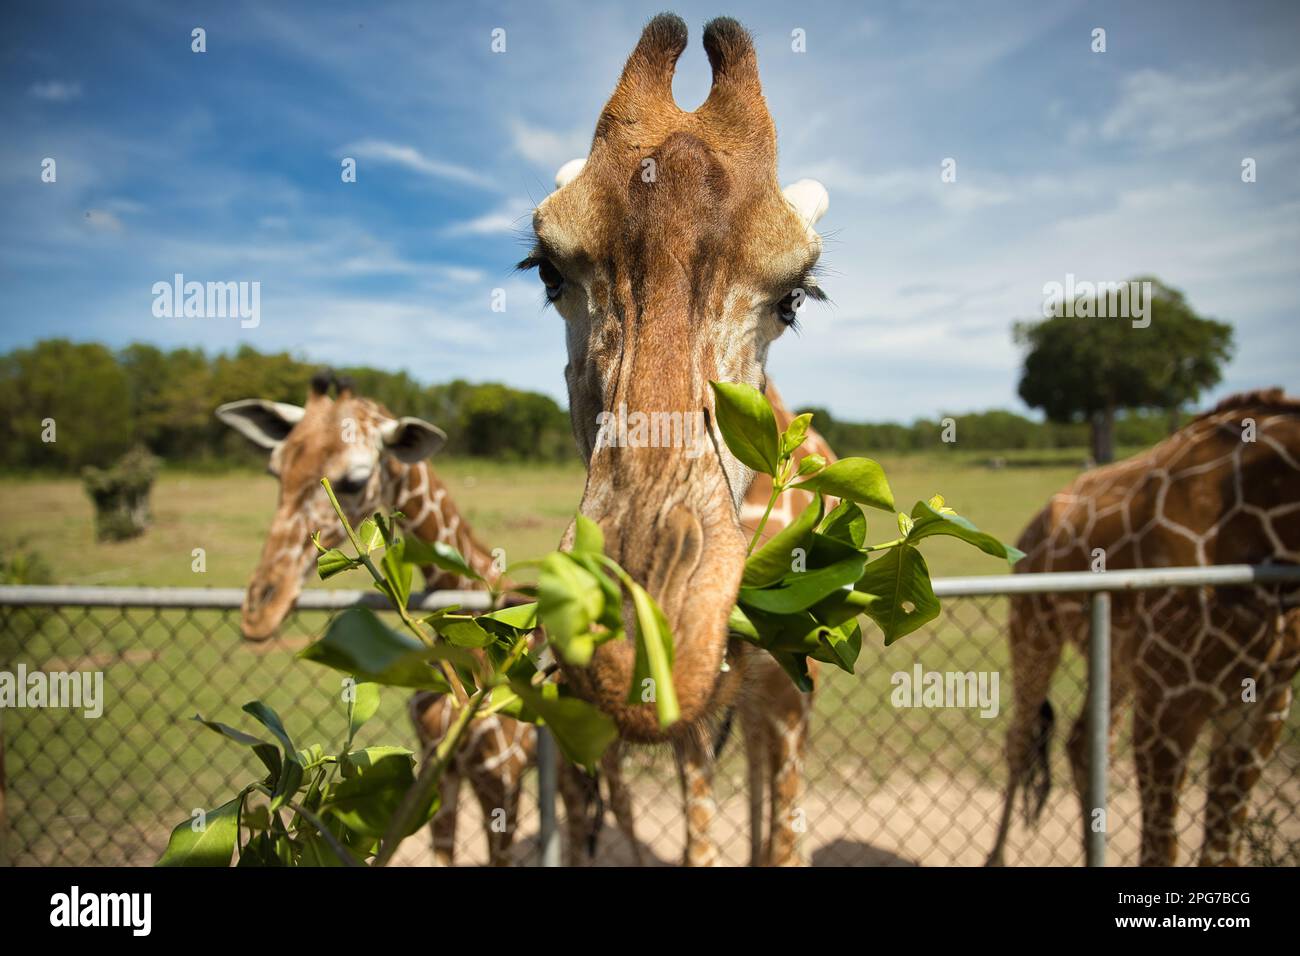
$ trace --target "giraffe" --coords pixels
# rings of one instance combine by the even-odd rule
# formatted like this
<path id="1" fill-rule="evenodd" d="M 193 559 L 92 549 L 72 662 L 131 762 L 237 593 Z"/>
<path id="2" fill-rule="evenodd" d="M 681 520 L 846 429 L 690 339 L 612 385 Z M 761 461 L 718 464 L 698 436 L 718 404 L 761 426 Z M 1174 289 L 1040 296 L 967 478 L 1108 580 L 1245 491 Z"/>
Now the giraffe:
<path id="1" fill-rule="evenodd" d="M 488 580 L 498 579 L 496 562 L 461 516 L 427 459 L 446 439 L 438 428 L 416 418 L 396 418 L 378 403 L 354 394 L 350 381 L 325 370 L 313 377 L 305 407 L 253 398 L 225 404 L 217 410 L 218 418 L 270 452 L 269 471 L 280 479 L 280 500 L 258 565 L 251 576 L 242 609 L 241 628 L 246 639 L 262 642 L 274 635 L 315 566 L 316 550 L 309 533 L 319 531 L 322 544 L 329 547 L 343 543 L 343 531 L 318 480 L 329 476 L 349 520 L 355 524 L 377 511 L 400 511 L 402 532 L 427 542 L 440 541 L 456 547 L 474 570 Z M 468 781 L 481 807 L 492 865 L 508 864 L 524 774 L 537 758 L 535 726 L 499 714 L 476 719 L 468 738 L 441 782 L 441 806 L 431 826 L 435 860 L 440 866 L 454 863 L 458 799 L 463 781 Z M 453 715 L 450 697 L 418 692 L 407 708 L 425 752 L 445 735 Z M 634 857 L 639 851 L 618 764 L 607 760 L 602 763 L 618 825 L 632 845 Z M 597 821 L 570 812 L 570 857 L 580 862 L 592 851 Z M 423 569 L 430 589 L 484 590 L 483 582 L 431 567 Z M 576 768 L 563 763 L 560 775 L 566 802 L 588 799 L 593 781 Z"/>
<path id="2" fill-rule="evenodd" d="M 800 845 L 800 819 L 805 757 L 813 699 L 812 693 L 801 692 L 773 659 L 762 653 L 749 661 L 743 692 L 736 696 L 746 754 L 750 825 L 750 866 L 792 866 L 805 864 Z M 714 759 L 719 735 L 693 737 L 694 750 L 674 749 L 685 812 L 686 836 L 683 862 L 690 866 L 711 866 L 720 863 L 721 851 L 710 833 L 717 810 L 713 786 Z M 812 500 L 811 493 L 788 490 L 779 497 L 768 518 L 760 542 L 765 542 L 793 521 Z M 761 474 L 750 487 L 740 510 L 740 523 L 749 538 L 757 530 L 772 491 L 771 478 Z M 823 437 L 812 427 L 794 456 L 797 462 L 813 452 L 832 462 L 837 458 Z M 794 417 L 771 385 L 766 394 L 773 405 L 779 428 L 784 429 Z M 815 680 L 818 670 L 817 661 L 808 660 L 809 676 Z M 619 753 L 622 745 L 617 742 L 610 750 Z"/>
<path id="3" fill-rule="evenodd" d="M 1292 587 L 1258 586 L 1235 588 L 1190 588 L 1114 593 L 1112 600 L 1111 730 L 1113 743 L 1117 712 L 1131 703 L 1133 743 L 1141 802 L 1141 864 L 1173 865 L 1177 857 L 1176 818 L 1190 751 L 1207 723 L 1212 734 L 1201 865 L 1236 865 L 1250 794 L 1277 743 L 1292 701 L 1291 681 L 1300 666 L 1300 614 Z M 1026 529 L 1017 545 L 1026 553 L 1016 572 L 1097 570 L 1100 560 L 1108 570 L 1192 565 L 1290 563 L 1300 560 L 1300 402 L 1273 389 L 1233 395 L 1142 455 L 1085 473 L 1053 497 Z M 1030 820 L 1040 813 L 1050 785 L 1047 760 L 1053 718 L 1047 690 L 1066 642 L 1087 651 L 1087 598 L 1071 594 L 1018 595 L 1011 600 L 1010 639 L 1015 690 L 1013 719 L 1006 743 L 1009 783 L 990 865 L 1000 865 L 1017 791 L 1023 787 Z M 1068 751 L 1076 788 L 1082 802 L 1086 778 L 1085 714 L 1079 716 L 1068 739 Z"/>
<path id="4" fill-rule="evenodd" d="M 768 348 L 794 320 L 802 300 L 822 296 L 812 275 L 822 244 L 813 226 L 829 205 L 826 190 L 810 179 L 781 190 L 776 178 L 776 134 L 762 95 L 754 46 L 748 32 L 730 17 L 711 20 L 702 33 L 713 76 L 709 98 L 693 113 L 682 112 L 672 100 L 672 75 L 688 38 L 683 20 L 663 13 L 648 22 L 596 124 L 589 156 L 565 164 L 556 176 L 556 188 L 533 212 L 533 248 L 519 267 L 537 269 L 548 299 L 565 321 L 568 362 L 565 371 L 572 425 L 589 471 L 579 511 L 602 527 L 608 552 L 658 601 L 674 636 L 673 673 L 682 719 L 661 729 L 653 705 L 627 701 L 635 658 L 632 641 L 606 641 L 583 668 L 562 662 L 564 677 L 577 692 L 611 716 L 628 742 L 671 741 L 691 803 L 688 862 L 711 862 L 717 852 L 697 835 L 711 813 L 709 723 L 736 703 L 764 711 L 763 652 L 729 635 L 727 623 L 740 583 L 747 549 L 739 514 L 754 473 L 730 452 L 714 427 L 711 381 L 743 382 L 763 389 Z M 710 440 L 705 447 L 598 447 L 600 423 L 616 411 L 701 416 Z M 572 546 L 572 526 L 561 543 Z"/>

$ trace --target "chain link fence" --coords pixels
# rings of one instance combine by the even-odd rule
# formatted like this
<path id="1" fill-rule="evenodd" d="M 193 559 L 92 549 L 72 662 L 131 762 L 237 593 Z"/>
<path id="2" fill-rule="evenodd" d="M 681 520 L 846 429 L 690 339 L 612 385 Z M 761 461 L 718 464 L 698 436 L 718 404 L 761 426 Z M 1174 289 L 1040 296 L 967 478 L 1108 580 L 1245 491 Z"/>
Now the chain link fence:
<path id="1" fill-rule="evenodd" d="M 161 607 L 156 591 L 137 599 L 103 607 L 0 603 L 0 671 L 99 671 L 104 675 L 104 708 L 98 719 L 51 707 L 0 710 L 4 780 L 3 859 L 14 865 L 149 865 L 157 859 L 172 827 L 196 809 L 215 806 L 257 773 L 252 756 L 188 719 L 195 714 L 243 727 L 242 703 L 260 698 L 284 714 L 296 741 L 338 743 L 343 722 L 339 674 L 295 659 L 296 652 L 321 633 L 338 607 L 295 611 L 276 639 L 259 645 L 240 639 L 237 606 Z M 804 854 L 813 865 L 977 865 L 984 862 L 996 834 L 1006 775 L 1003 747 L 1011 715 L 1011 685 L 1004 596 L 971 594 L 945 598 L 941 620 L 886 649 L 868 632 L 855 676 L 823 666 L 815 699 L 801 810 Z M 1052 755 L 1053 787 L 1037 826 L 1026 827 L 1018 809 L 1005 854 L 1007 865 L 1078 865 L 1084 861 L 1080 807 L 1065 754 L 1064 735 L 1085 704 L 1087 663 L 1068 651 L 1051 689 L 1058 720 Z M 1300 727 L 1293 712 L 1250 805 L 1243 863 L 1300 864 Z M 646 863 L 675 864 L 683 853 L 685 825 L 672 755 L 666 748 L 628 748 L 623 770 L 631 789 L 641 858 Z M 917 669 L 998 674 L 996 715 L 981 716 L 978 708 L 899 708 L 891 703 L 891 675 Z M 738 725 L 719 761 L 715 778 L 718 813 L 713 832 L 727 864 L 746 864 L 750 848 L 744 761 Z M 1108 863 L 1137 864 L 1141 817 L 1124 710 L 1120 712 L 1118 747 L 1109 773 Z M 1203 740 L 1191 763 L 1179 818 L 1179 863 L 1194 862 L 1199 854 L 1204 820 L 1206 745 Z M 381 710 L 363 732 L 363 742 L 404 742 L 415 748 L 403 692 L 385 689 Z M 512 853 L 518 863 L 532 864 L 538 853 L 537 775 L 529 774 Z M 487 860 L 481 814 L 473 800 L 461 799 L 456 862 L 472 865 Z M 597 864 L 630 864 L 632 851 L 609 815 L 599 844 Z M 405 842 L 397 861 L 415 866 L 433 862 L 428 839 L 420 834 Z"/>

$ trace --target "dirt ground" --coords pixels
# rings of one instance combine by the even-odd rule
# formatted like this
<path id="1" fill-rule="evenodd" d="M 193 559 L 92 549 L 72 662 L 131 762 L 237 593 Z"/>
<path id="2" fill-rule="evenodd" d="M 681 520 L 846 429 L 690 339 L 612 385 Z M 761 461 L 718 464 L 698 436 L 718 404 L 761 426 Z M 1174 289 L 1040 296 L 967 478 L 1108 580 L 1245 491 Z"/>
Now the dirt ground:
<path id="1" fill-rule="evenodd" d="M 1002 793 L 969 778 L 926 779 L 904 778 L 864 788 L 853 801 L 812 793 L 805 802 L 805 855 L 812 866 L 981 866 L 992 846 L 1003 801 Z M 1004 857 L 1007 866 L 1083 865 L 1082 833 L 1078 823 L 1078 802 L 1072 791 L 1059 786 L 1051 792 L 1038 828 L 1027 829 L 1018 806 Z M 682 818 L 673 786 L 635 787 L 637 831 L 645 865 L 674 865 L 680 860 L 684 839 Z M 1109 799 L 1108 865 L 1137 865 L 1140 839 L 1140 806 L 1132 777 L 1117 772 Z M 722 800 L 714 831 L 726 865 L 747 865 L 749 851 L 748 810 L 743 793 Z M 1204 791 L 1188 790 L 1179 821 L 1181 865 L 1194 862 L 1202 840 Z M 487 860 L 478 807 L 463 801 L 458 827 L 458 865 L 483 865 Z M 1277 769 L 1256 788 L 1256 808 L 1300 804 L 1300 780 Z M 597 866 L 633 865 L 631 849 L 608 812 L 596 859 Z M 536 812 L 523 811 L 512 855 L 518 866 L 536 861 Z M 403 865 L 431 865 L 427 839 L 413 837 L 404 844 L 397 859 Z M 1279 822 L 1278 838 L 1293 844 L 1300 840 L 1300 819 L 1293 816 Z"/>

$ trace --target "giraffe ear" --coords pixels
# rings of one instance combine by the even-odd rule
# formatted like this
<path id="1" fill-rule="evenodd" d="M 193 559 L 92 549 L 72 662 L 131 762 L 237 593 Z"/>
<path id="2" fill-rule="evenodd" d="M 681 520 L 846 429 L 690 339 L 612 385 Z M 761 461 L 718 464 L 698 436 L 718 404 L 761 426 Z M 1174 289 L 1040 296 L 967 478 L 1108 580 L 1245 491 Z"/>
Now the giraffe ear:
<path id="1" fill-rule="evenodd" d="M 784 197 L 794 208 L 810 231 L 829 208 L 829 196 L 825 187 L 818 181 L 811 179 L 802 179 L 786 187 L 783 191 Z"/>
<path id="2" fill-rule="evenodd" d="M 262 448 L 273 449 L 283 441 L 292 429 L 304 417 L 305 409 L 301 406 L 261 399 L 246 399 L 220 405 L 215 413 L 219 420 L 231 427 Z"/>
<path id="3" fill-rule="evenodd" d="M 412 464 L 422 461 L 434 454 L 445 444 L 446 435 L 440 428 L 420 419 L 411 417 L 403 417 L 396 420 L 389 420 L 380 427 L 380 434 L 386 450 L 405 463 Z"/>
<path id="4" fill-rule="evenodd" d="M 562 188 L 578 176 L 584 167 L 587 161 L 585 157 L 579 157 L 569 161 L 559 168 L 555 176 L 555 185 L 557 189 Z"/>

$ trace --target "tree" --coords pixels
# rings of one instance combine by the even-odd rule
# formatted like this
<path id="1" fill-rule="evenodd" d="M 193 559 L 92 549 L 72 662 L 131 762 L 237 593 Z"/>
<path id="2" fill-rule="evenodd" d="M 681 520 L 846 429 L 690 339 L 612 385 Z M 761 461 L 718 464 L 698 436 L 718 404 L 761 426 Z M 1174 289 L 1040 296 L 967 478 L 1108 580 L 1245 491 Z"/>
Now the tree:
<path id="1" fill-rule="evenodd" d="M 1016 342 L 1027 349 L 1018 394 L 1030 407 L 1041 408 L 1052 422 L 1088 421 L 1090 425 L 1093 459 L 1100 464 L 1113 460 L 1116 410 L 1156 409 L 1165 412 L 1174 424 L 1182 408 L 1220 380 L 1222 367 L 1232 353 L 1232 326 L 1199 315 L 1188 305 L 1182 293 L 1149 276 L 1131 281 L 1150 284 L 1145 323 L 1114 316 L 1114 300 L 1104 292 L 1076 296 L 1073 311 L 1034 323 L 1017 323 L 1014 332 Z M 1130 300 L 1129 314 L 1136 314 Z"/>
<path id="2" fill-rule="evenodd" d="M 6 467 L 37 468 L 66 471 L 89 465 L 108 465 L 130 446 L 133 424 L 127 377 L 109 349 L 99 344 L 76 344 L 64 339 L 44 340 L 30 348 L 17 350 L 0 359 L 0 459 Z"/>

